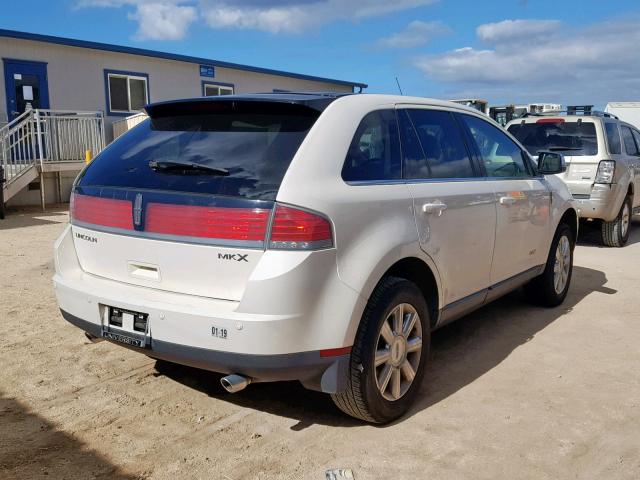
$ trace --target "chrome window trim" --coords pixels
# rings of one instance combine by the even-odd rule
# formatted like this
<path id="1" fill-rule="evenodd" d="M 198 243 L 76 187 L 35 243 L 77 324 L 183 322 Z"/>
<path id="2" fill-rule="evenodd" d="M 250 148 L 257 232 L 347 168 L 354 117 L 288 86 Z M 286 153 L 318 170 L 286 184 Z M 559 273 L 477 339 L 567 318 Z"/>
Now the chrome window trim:
<path id="1" fill-rule="evenodd" d="M 231 247 L 258 250 L 265 250 L 265 241 L 238 240 L 216 239 L 200 237 L 182 236 L 167 234 L 154 233 L 145 231 L 132 230 L 109 227 L 73 220 L 70 225 L 74 226 L 100 232 L 124 236 L 135 237 L 154 240 L 197 245 L 204 245 L 222 247 Z"/>

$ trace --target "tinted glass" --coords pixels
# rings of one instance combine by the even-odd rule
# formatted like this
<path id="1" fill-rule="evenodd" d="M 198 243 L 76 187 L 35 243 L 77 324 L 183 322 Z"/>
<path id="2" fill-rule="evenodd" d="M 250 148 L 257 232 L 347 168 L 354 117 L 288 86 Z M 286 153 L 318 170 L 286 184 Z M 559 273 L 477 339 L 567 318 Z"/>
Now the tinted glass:
<path id="1" fill-rule="evenodd" d="M 395 110 L 379 110 L 366 115 L 361 122 L 351 143 L 342 171 L 342 176 L 345 181 L 364 181 L 401 179 L 400 146 L 398 136 L 398 128 Z"/>
<path id="2" fill-rule="evenodd" d="M 632 130 L 634 138 L 635 138 L 636 143 L 640 150 L 640 133 L 637 131 L 636 130 Z"/>
<path id="3" fill-rule="evenodd" d="M 631 129 L 628 127 L 622 126 L 621 131 L 622 129 L 622 136 L 625 146 L 625 150 L 628 155 L 638 155 L 638 149 L 635 142 Z"/>
<path id="4" fill-rule="evenodd" d="M 431 177 L 431 173 L 414 127 L 406 110 L 398 110 L 398 114 L 403 162 L 403 174 L 404 178 L 417 179 L 421 178 L 426 179 Z"/>
<path id="5" fill-rule="evenodd" d="M 201 193 L 270 200 L 275 198 L 283 177 L 298 148 L 318 116 L 318 112 L 309 110 L 310 114 L 227 113 L 163 117 L 147 120 L 118 139 L 103 151 L 89 166 L 80 180 L 79 186 L 93 186 L 98 185 L 114 187 L 167 190 L 172 191 Z M 187 173 L 179 171 L 156 172 L 148 165 L 151 160 L 162 162 L 191 162 L 228 170 L 228 176 L 215 175 L 197 171 Z"/>
<path id="6" fill-rule="evenodd" d="M 464 144 L 461 131 L 452 114 L 448 112 L 432 110 L 412 109 L 408 111 L 417 132 L 432 178 L 466 178 L 475 176 L 472 164 Z M 429 178 L 424 176 L 424 168 L 418 164 L 416 168 L 408 168 L 405 174 L 405 178 Z"/>
<path id="7" fill-rule="evenodd" d="M 523 153 L 519 146 L 508 137 L 505 133 L 489 123 L 481 119 L 467 115 L 462 115 L 467 125 L 478 148 L 488 177 L 528 177 L 529 175 L 524 159 Z"/>
<path id="8" fill-rule="evenodd" d="M 130 93 L 131 104 L 130 109 L 133 111 L 141 110 L 147 102 L 146 95 L 146 81 L 139 79 L 129 79 Z"/>
<path id="9" fill-rule="evenodd" d="M 605 129 L 609 151 L 610 154 L 621 154 L 621 146 L 620 135 L 619 130 L 617 124 L 608 122 L 605 125 Z"/>
<path id="10" fill-rule="evenodd" d="M 129 111 L 127 87 L 127 78 L 121 77 L 108 76 L 109 82 L 110 104 L 111 110 Z"/>
<path id="11" fill-rule="evenodd" d="M 561 121 L 555 122 L 544 119 L 544 123 L 536 123 L 514 124 L 509 127 L 509 132 L 517 138 L 535 158 L 540 150 L 551 150 L 558 151 L 571 156 L 586 156 L 597 155 L 598 151 L 596 131 L 594 123 L 590 122 L 571 122 Z"/>

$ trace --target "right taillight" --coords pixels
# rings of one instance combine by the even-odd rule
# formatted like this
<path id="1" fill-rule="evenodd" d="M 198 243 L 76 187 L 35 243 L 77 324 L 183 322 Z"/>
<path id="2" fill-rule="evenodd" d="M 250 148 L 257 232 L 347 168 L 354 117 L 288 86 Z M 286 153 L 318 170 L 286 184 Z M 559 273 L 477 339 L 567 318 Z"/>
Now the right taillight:
<path id="1" fill-rule="evenodd" d="M 264 241 L 269 218 L 270 210 L 257 208 L 224 208 L 205 206 L 175 205 L 150 202 L 147 206 L 145 231 L 151 233 L 169 235 L 176 237 L 208 238 L 214 240 L 227 240 L 245 242 Z"/>
<path id="2" fill-rule="evenodd" d="M 615 169 L 615 161 L 601 161 L 599 163 L 595 180 L 595 183 L 601 183 L 608 184 L 612 183 L 614 177 Z"/>
<path id="3" fill-rule="evenodd" d="M 271 228 L 269 244 L 269 249 L 304 250 L 313 250 L 333 247 L 333 241 L 331 225 L 328 219 L 320 215 L 295 208 L 277 205 Z"/>

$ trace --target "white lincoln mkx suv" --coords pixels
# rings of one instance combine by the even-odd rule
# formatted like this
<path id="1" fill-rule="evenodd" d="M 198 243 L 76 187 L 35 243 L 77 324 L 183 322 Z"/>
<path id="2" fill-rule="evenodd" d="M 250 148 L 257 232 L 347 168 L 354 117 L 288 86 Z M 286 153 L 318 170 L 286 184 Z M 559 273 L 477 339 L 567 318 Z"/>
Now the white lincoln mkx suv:
<path id="1" fill-rule="evenodd" d="M 578 214 L 566 186 L 555 175 L 564 169 L 562 154 L 542 151 L 536 166 L 519 142 L 486 117 L 461 105 L 422 98 L 376 95 L 286 94 L 231 96 L 174 101 L 147 106 L 148 119 L 112 143 L 78 176 L 72 191 L 71 222 L 55 244 L 55 289 L 62 315 L 94 340 L 106 339 L 153 357 L 223 373 L 222 385 L 232 393 L 254 382 L 298 380 L 306 387 L 331 394 L 338 408 L 365 421 L 383 423 L 403 415 L 419 392 L 433 330 L 521 286 L 537 302 L 552 307 L 564 301 L 571 278 Z"/>

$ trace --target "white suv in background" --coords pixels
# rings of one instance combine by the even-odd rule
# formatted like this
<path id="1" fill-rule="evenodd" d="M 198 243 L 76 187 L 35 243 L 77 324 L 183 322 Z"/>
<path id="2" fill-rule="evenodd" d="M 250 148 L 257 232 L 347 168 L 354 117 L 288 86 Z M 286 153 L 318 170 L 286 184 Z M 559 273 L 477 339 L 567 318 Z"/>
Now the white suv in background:
<path id="1" fill-rule="evenodd" d="M 613 115 L 602 113 L 594 115 L 534 116 L 513 120 L 505 128 L 519 140 L 532 155 L 537 155 L 539 151 L 554 151 L 564 153 L 568 169 L 559 176 L 566 184 L 578 203 L 580 217 L 600 221 L 601 236 L 604 246 L 623 247 L 628 241 L 633 212 L 640 212 L 640 132 L 633 126 L 619 120 Z"/>
<path id="2" fill-rule="evenodd" d="M 251 382 L 299 380 L 308 388 L 329 393 L 344 412 L 369 422 L 387 422 L 403 414 L 417 395 L 428 355 L 431 331 L 523 285 L 532 298 L 548 307 L 561 304 L 569 289 L 578 214 L 566 186 L 554 175 L 563 169 L 561 154 L 543 153 L 541 173 L 518 143 L 485 115 L 457 104 L 426 99 L 383 95 L 259 94 L 195 99 L 148 105 L 149 119 L 114 142 L 81 173 L 74 186 L 70 224 L 55 244 L 55 290 L 63 316 L 94 339 L 107 339 L 153 357 L 227 374 L 221 382 L 228 391 L 239 391 Z"/>

